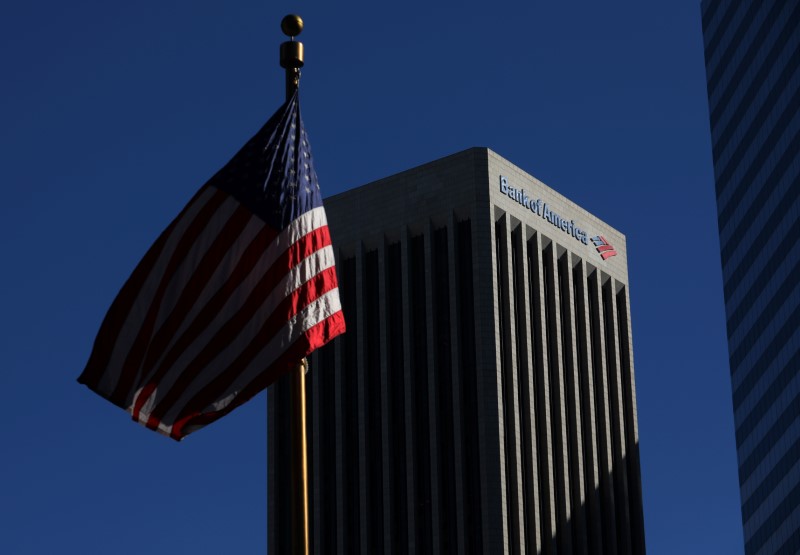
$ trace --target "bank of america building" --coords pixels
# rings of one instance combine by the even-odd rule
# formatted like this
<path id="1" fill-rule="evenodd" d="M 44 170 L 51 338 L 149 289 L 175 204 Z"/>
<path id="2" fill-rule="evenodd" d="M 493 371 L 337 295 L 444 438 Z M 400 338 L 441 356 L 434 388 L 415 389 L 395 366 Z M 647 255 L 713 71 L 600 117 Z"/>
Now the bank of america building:
<path id="1" fill-rule="evenodd" d="M 645 553 L 625 236 L 486 148 L 473 148 L 326 199 L 348 332 L 312 356 L 308 384 L 309 465 L 312 551 L 319 554 L 436 553 L 587 553 Z M 278 382 L 269 392 L 269 553 L 289 553 L 288 383 Z"/>

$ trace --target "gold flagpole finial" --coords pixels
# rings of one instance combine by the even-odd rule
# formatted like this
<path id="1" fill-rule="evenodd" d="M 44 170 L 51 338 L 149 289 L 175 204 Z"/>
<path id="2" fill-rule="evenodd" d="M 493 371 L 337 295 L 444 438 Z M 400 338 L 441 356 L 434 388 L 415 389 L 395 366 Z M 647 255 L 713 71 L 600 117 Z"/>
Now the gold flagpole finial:
<path id="1" fill-rule="evenodd" d="M 280 44 L 280 64 L 286 71 L 286 100 L 288 101 L 294 93 L 299 88 L 300 69 L 304 64 L 304 51 L 303 44 L 294 38 L 303 31 L 303 21 L 301 17 L 297 15 L 291 14 L 284 17 L 281 23 L 281 28 L 284 34 L 291 39 Z"/>
<path id="2" fill-rule="evenodd" d="M 300 34 L 303 29 L 303 21 L 301 17 L 295 14 L 289 14 L 282 19 L 281 24 L 281 29 L 285 35 L 292 38 Z"/>

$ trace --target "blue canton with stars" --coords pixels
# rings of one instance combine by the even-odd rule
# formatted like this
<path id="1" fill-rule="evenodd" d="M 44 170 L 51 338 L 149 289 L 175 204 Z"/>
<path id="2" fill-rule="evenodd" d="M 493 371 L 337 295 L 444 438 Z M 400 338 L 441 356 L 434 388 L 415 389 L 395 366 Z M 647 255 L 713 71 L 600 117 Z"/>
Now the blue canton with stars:
<path id="1" fill-rule="evenodd" d="M 291 222 L 306 212 L 323 205 L 317 177 L 312 160 L 310 146 L 300 113 L 298 94 L 296 91 L 291 99 L 284 104 L 240 151 L 210 180 L 209 185 L 219 188 L 235 198 L 276 230 L 281 231 Z"/>

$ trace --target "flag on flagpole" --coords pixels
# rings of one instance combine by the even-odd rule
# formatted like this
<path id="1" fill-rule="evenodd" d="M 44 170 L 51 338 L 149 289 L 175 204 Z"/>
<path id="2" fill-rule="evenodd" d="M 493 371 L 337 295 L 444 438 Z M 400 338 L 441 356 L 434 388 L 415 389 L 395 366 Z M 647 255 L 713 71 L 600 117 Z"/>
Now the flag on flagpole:
<path id="1" fill-rule="evenodd" d="M 131 414 L 134 421 L 178 440 L 232 411 L 296 366 L 303 357 L 345 331 L 330 236 L 296 92 L 232 160 L 206 183 L 150 248 L 118 294 L 101 325 L 89 361 L 78 381 Z"/>

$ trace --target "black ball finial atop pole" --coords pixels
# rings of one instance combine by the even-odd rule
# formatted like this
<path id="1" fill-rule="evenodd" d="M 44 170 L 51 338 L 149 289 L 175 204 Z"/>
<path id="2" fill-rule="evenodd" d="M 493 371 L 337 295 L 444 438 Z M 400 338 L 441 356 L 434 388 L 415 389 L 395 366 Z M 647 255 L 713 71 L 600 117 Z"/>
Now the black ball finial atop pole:
<path id="1" fill-rule="evenodd" d="M 281 23 L 281 28 L 284 34 L 292 40 L 283 42 L 280 47 L 280 64 L 286 71 L 286 100 L 288 101 L 294 93 L 299 88 L 300 69 L 304 64 L 304 50 L 303 45 L 300 41 L 295 41 L 295 37 L 301 33 L 303 29 L 303 21 L 301 16 L 291 14 L 284 17 Z"/>

